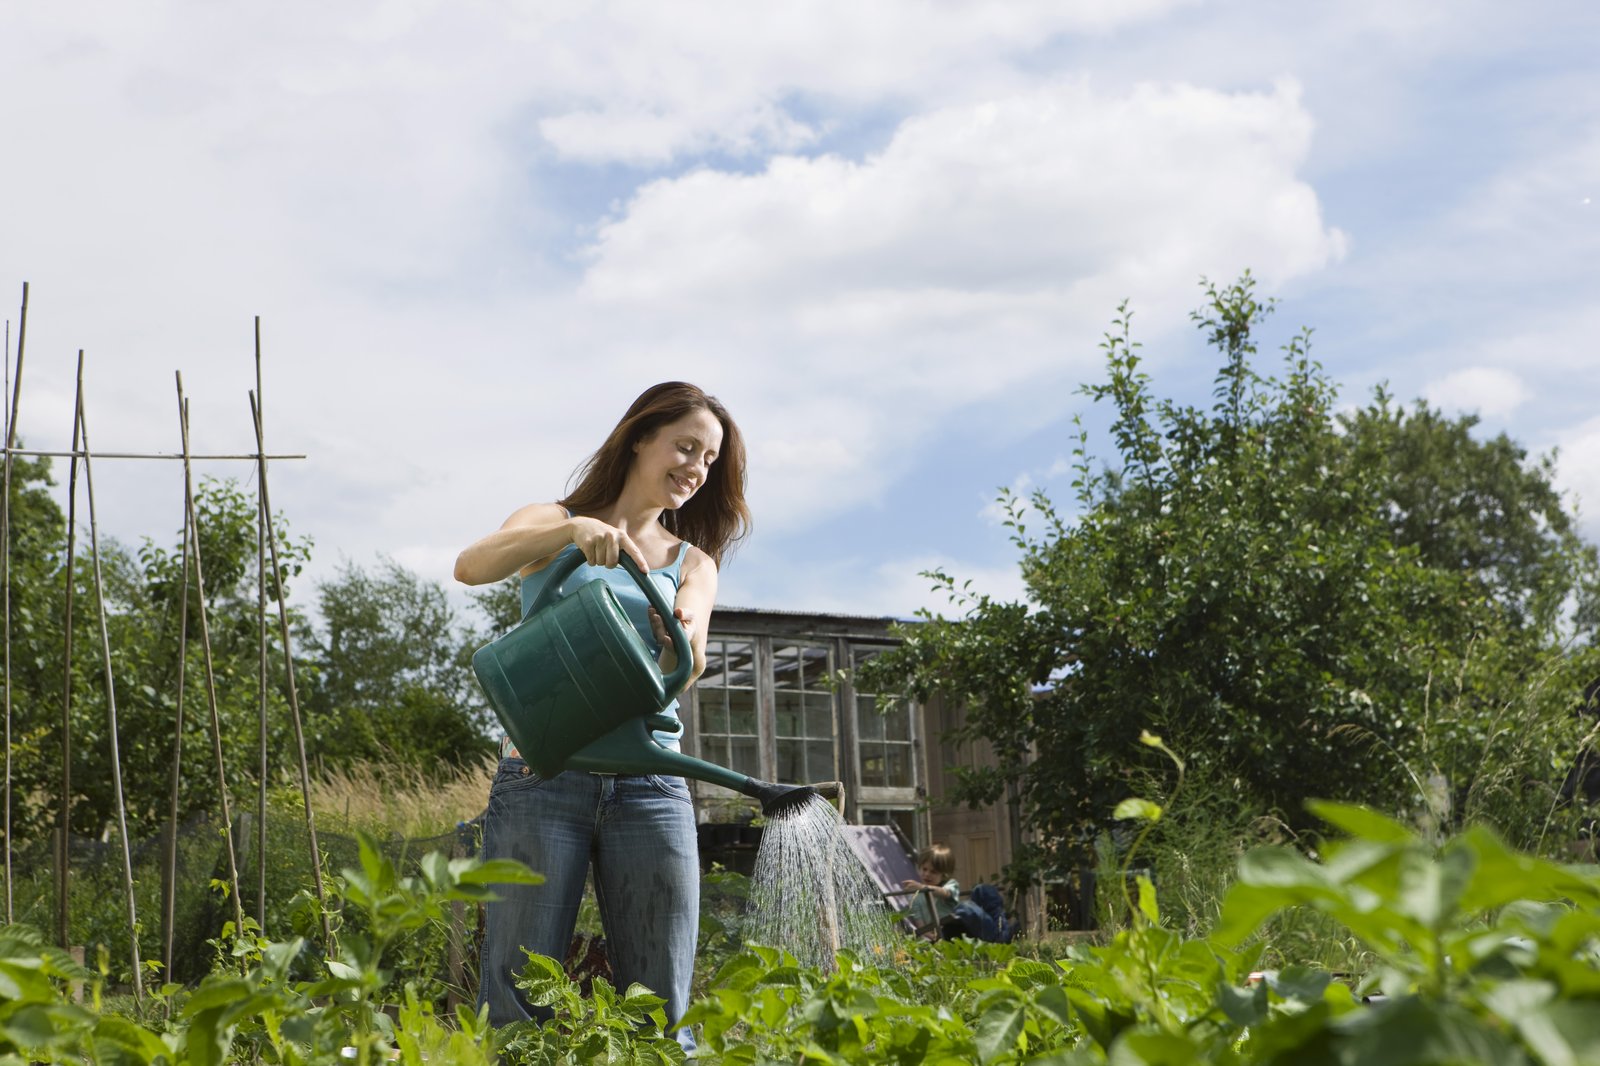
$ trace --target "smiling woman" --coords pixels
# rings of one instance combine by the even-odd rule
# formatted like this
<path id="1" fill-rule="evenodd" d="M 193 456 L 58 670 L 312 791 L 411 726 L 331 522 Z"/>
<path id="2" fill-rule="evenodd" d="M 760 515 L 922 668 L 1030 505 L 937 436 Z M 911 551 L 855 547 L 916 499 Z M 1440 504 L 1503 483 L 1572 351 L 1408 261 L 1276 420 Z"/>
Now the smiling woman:
<path id="1" fill-rule="evenodd" d="M 698 851 L 689 789 L 681 777 L 565 772 L 542 778 L 507 740 L 491 788 L 484 833 L 484 858 L 516 858 L 547 877 L 543 885 L 500 886 L 501 899 L 487 906 L 480 992 L 493 1024 L 504 1025 L 540 1013 L 513 984 L 530 951 L 562 960 L 565 955 L 591 865 L 617 987 L 640 982 L 665 998 L 669 1024 L 687 1010 L 696 947 L 699 885 Z M 742 436 L 721 402 L 691 384 L 670 381 L 645 390 L 580 471 L 577 488 L 558 502 L 530 504 L 513 513 L 499 529 L 469 546 L 457 559 L 456 578 L 477 585 L 521 574 L 524 613 L 543 589 L 556 557 L 577 551 L 584 559 L 557 594 L 599 578 L 609 584 L 630 620 L 668 672 L 678 665 L 661 620 L 618 562 L 628 554 L 674 604 L 674 613 L 688 634 L 694 658 L 691 680 L 704 670 L 707 623 L 715 600 L 719 562 L 748 529 Z M 660 743 L 677 748 L 675 734 L 657 733 Z M 686 1029 L 678 1037 L 690 1049 L 694 1041 Z"/>

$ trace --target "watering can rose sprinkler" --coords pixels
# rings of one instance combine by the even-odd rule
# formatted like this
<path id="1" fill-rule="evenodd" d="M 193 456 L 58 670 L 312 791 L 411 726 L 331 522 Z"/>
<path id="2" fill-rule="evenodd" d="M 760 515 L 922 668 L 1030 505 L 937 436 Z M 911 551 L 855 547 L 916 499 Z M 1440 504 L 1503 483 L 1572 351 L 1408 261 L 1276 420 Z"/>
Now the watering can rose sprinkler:
<path id="1" fill-rule="evenodd" d="M 687 685 L 694 665 L 689 638 L 660 591 L 625 552 L 619 560 L 665 624 L 678 660 L 675 670 L 665 676 L 606 581 L 595 578 L 564 598 L 557 598 L 561 585 L 585 559 L 581 552 L 568 551 L 552 562 L 547 580 L 521 623 L 473 654 L 472 667 L 499 720 L 524 760 L 544 779 L 566 770 L 683 776 L 717 784 L 760 800 L 766 816 L 791 808 L 818 794 L 817 788 L 768 783 L 661 746 L 652 731 L 679 733 L 682 723 L 663 712 Z"/>

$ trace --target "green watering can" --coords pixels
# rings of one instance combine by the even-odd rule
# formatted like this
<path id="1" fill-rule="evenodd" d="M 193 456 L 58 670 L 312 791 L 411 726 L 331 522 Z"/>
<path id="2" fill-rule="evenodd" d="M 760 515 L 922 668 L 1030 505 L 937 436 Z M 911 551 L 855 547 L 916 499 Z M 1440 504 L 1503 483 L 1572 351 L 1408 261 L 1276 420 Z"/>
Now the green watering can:
<path id="1" fill-rule="evenodd" d="M 551 565 L 546 582 L 521 623 L 473 654 L 472 667 L 498 718 L 523 758 L 542 777 L 551 777 L 565 770 L 686 776 L 720 785 L 760 800 L 767 815 L 818 794 L 812 786 L 786 786 L 765 782 L 661 746 L 651 731 L 680 732 L 682 723 L 662 711 L 687 687 L 693 664 L 691 645 L 671 606 L 628 554 L 620 561 L 665 623 L 677 657 L 677 668 L 665 676 L 607 582 L 593 579 L 568 596 L 557 599 L 561 585 L 586 558 L 577 551 L 564 553 Z"/>

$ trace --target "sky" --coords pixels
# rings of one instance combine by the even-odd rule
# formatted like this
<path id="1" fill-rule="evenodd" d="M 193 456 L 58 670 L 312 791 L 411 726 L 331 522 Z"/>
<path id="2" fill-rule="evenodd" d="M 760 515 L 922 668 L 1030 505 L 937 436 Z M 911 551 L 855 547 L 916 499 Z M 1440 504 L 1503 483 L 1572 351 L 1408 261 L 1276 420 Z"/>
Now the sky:
<path id="1" fill-rule="evenodd" d="M 993 502 L 1001 486 L 1066 498 L 1073 416 L 1098 417 L 1078 386 L 1101 375 L 1100 341 L 1124 299 L 1158 394 L 1200 401 L 1216 367 L 1189 320 L 1203 277 L 1226 282 L 1247 268 L 1280 307 L 1262 337 L 1262 362 L 1302 327 L 1351 406 L 1381 383 L 1510 434 L 1536 454 L 1552 450 L 1591 540 L 1600 533 L 1600 48 L 1600 5 L 1584 0 L 1526 4 L 1360 0 L 1309 5 L 1240 0 L 862 0 L 497 3 L 421 0 L 243 3 L 85 1 L 0 7 L 0 310 L 16 340 L 23 282 L 31 295 L 18 427 L 27 448 L 67 448 L 78 350 L 95 451 L 177 452 L 175 371 L 182 371 L 196 452 L 250 452 L 255 323 L 260 318 L 267 451 L 307 456 L 272 464 L 268 488 L 294 534 L 315 540 L 312 582 L 387 557 L 449 587 L 455 554 L 525 502 L 555 499 L 634 396 L 656 380 L 689 379 L 725 401 L 748 439 L 753 535 L 723 567 L 721 605 L 903 616 L 943 604 L 919 572 L 938 566 L 1002 598 L 1022 595 L 1015 554 Z M 175 543 L 183 500 L 178 463 L 103 459 L 93 467 L 101 535 Z M 254 482 L 249 465 L 217 462 L 199 470 Z"/>

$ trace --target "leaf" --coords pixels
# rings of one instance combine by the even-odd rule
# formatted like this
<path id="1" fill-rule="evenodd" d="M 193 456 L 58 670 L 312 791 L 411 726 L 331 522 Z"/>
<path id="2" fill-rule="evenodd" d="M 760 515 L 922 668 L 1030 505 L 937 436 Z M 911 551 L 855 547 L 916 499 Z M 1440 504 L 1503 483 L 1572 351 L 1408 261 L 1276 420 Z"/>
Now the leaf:
<path id="1" fill-rule="evenodd" d="M 1240 1028 L 1248 1028 L 1256 1025 L 1268 1015 L 1268 996 L 1265 982 L 1250 988 L 1243 988 L 1224 982 L 1218 986 L 1216 998 L 1217 1005 L 1228 1019 Z"/>
<path id="2" fill-rule="evenodd" d="M 1049 985 L 1039 989 L 1033 1000 L 1035 1007 L 1042 1013 L 1063 1026 L 1071 1025 L 1071 1007 L 1066 993 L 1060 985 Z"/>
<path id="3" fill-rule="evenodd" d="M 1472 826 L 1453 842 L 1451 847 L 1469 850 L 1475 859 L 1475 875 L 1463 894 L 1460 905 L 1466 913 L 1474 914 L 1500 907 L 1517 900 L 1551 901 L 1564 898 L 1586 902 L 1594 909 L 1600 909 L 1600 881 L 1542 859 L 1513 851 L 1492 831 L 1482 826 Z"/>
<path id="4" fill-rule="evenodd" d="M 1140 911 L 1152 924 L 1159 924 L 1160 916 L 1155 889 L 1153 884 L 1149 877 L 1141 874 L 1137 878 L 1137 904 Z"/>
<path id="5" fill-rule="evenodd" d="M 981 1015 L 975 1027 L 975 1043 L 982 1063 L 989 1063 L 1014 1047 L 1022 1030 L 1025 1014 L 1021 1005 L 1012 1001 L 1003 1005 L 992 1008 Z"/>
<path id="6" fill-rule="evenodd" d="M 1401 823 L 1364 806 L 1316 800 L 1309 800 L 1306 805 L 1313 814 L 1351 836 L 1357 838 L 1385 843 L 1410 843 L 1417 840 L 1416 835 Z"/>
<path id="7" fill-rule="evenodd" d="M 1499 1066 L 1519 1066 L 1529 1061 L 1502 1030 L 1492 1029 L 1457 1003 L 1430 1002 L 1409 996 L 1342 1016 L 1333 1022 L 1340 1061 L 1370 1066 L 1415 1066 L 1426 1063 L 1481 1063 Z"/>
<path id="8" fill-rule="evenodd" d="M 1328 987 L 1333 981 L 1332 975 L 1323 970 L 1301 965 L 1286 966 L 1270 979 L 1270 987 L 1274 993 L 1286 1000 L 1298 1000 L 1308 1004 L 1322 1001 Z"/>
<path id="9" fill-rule="evenodd" d="M 1140 798 L 1129 798 L 1123 800 L 1116 805 L 1112 816 L 1117 819 L 1136 819 L 1154 822 L 1159 821 L 1162 814 L 1162 808 L 1153 802 Z"/>
<path id="10" fill-rule="evenodd" d="M 1152 1028 L 1141 1028 L 1125 1031 L 1111 1048 L 1107 1061 L 1112 1066 L 1190 1066 L 1203 1060 L 1200 1046 L 1187 1037 Z"/>
<path id="11" fill-rule="evenodd" d="M 544 875 L 532 871 L 524 864 L 513 859 L 497 858 L 482 861 L 456 874 L 458 883 L 465 885 L 472 884 L 512 884 L 535 885 L 545 883 Z"/>
<path id="12" fill-rule="evenodd" d="M 1399 873 L 1400 910 L 1430 930 L 1438 932 L 1452 924 L 1460 901 L 1472 877 L 1476 864 L 1476 856 L 1468 849 L 1457 847 L 1448 849 L 1437 861 L 1418 854 L 1409 855 L 1402 863 Z"/>

